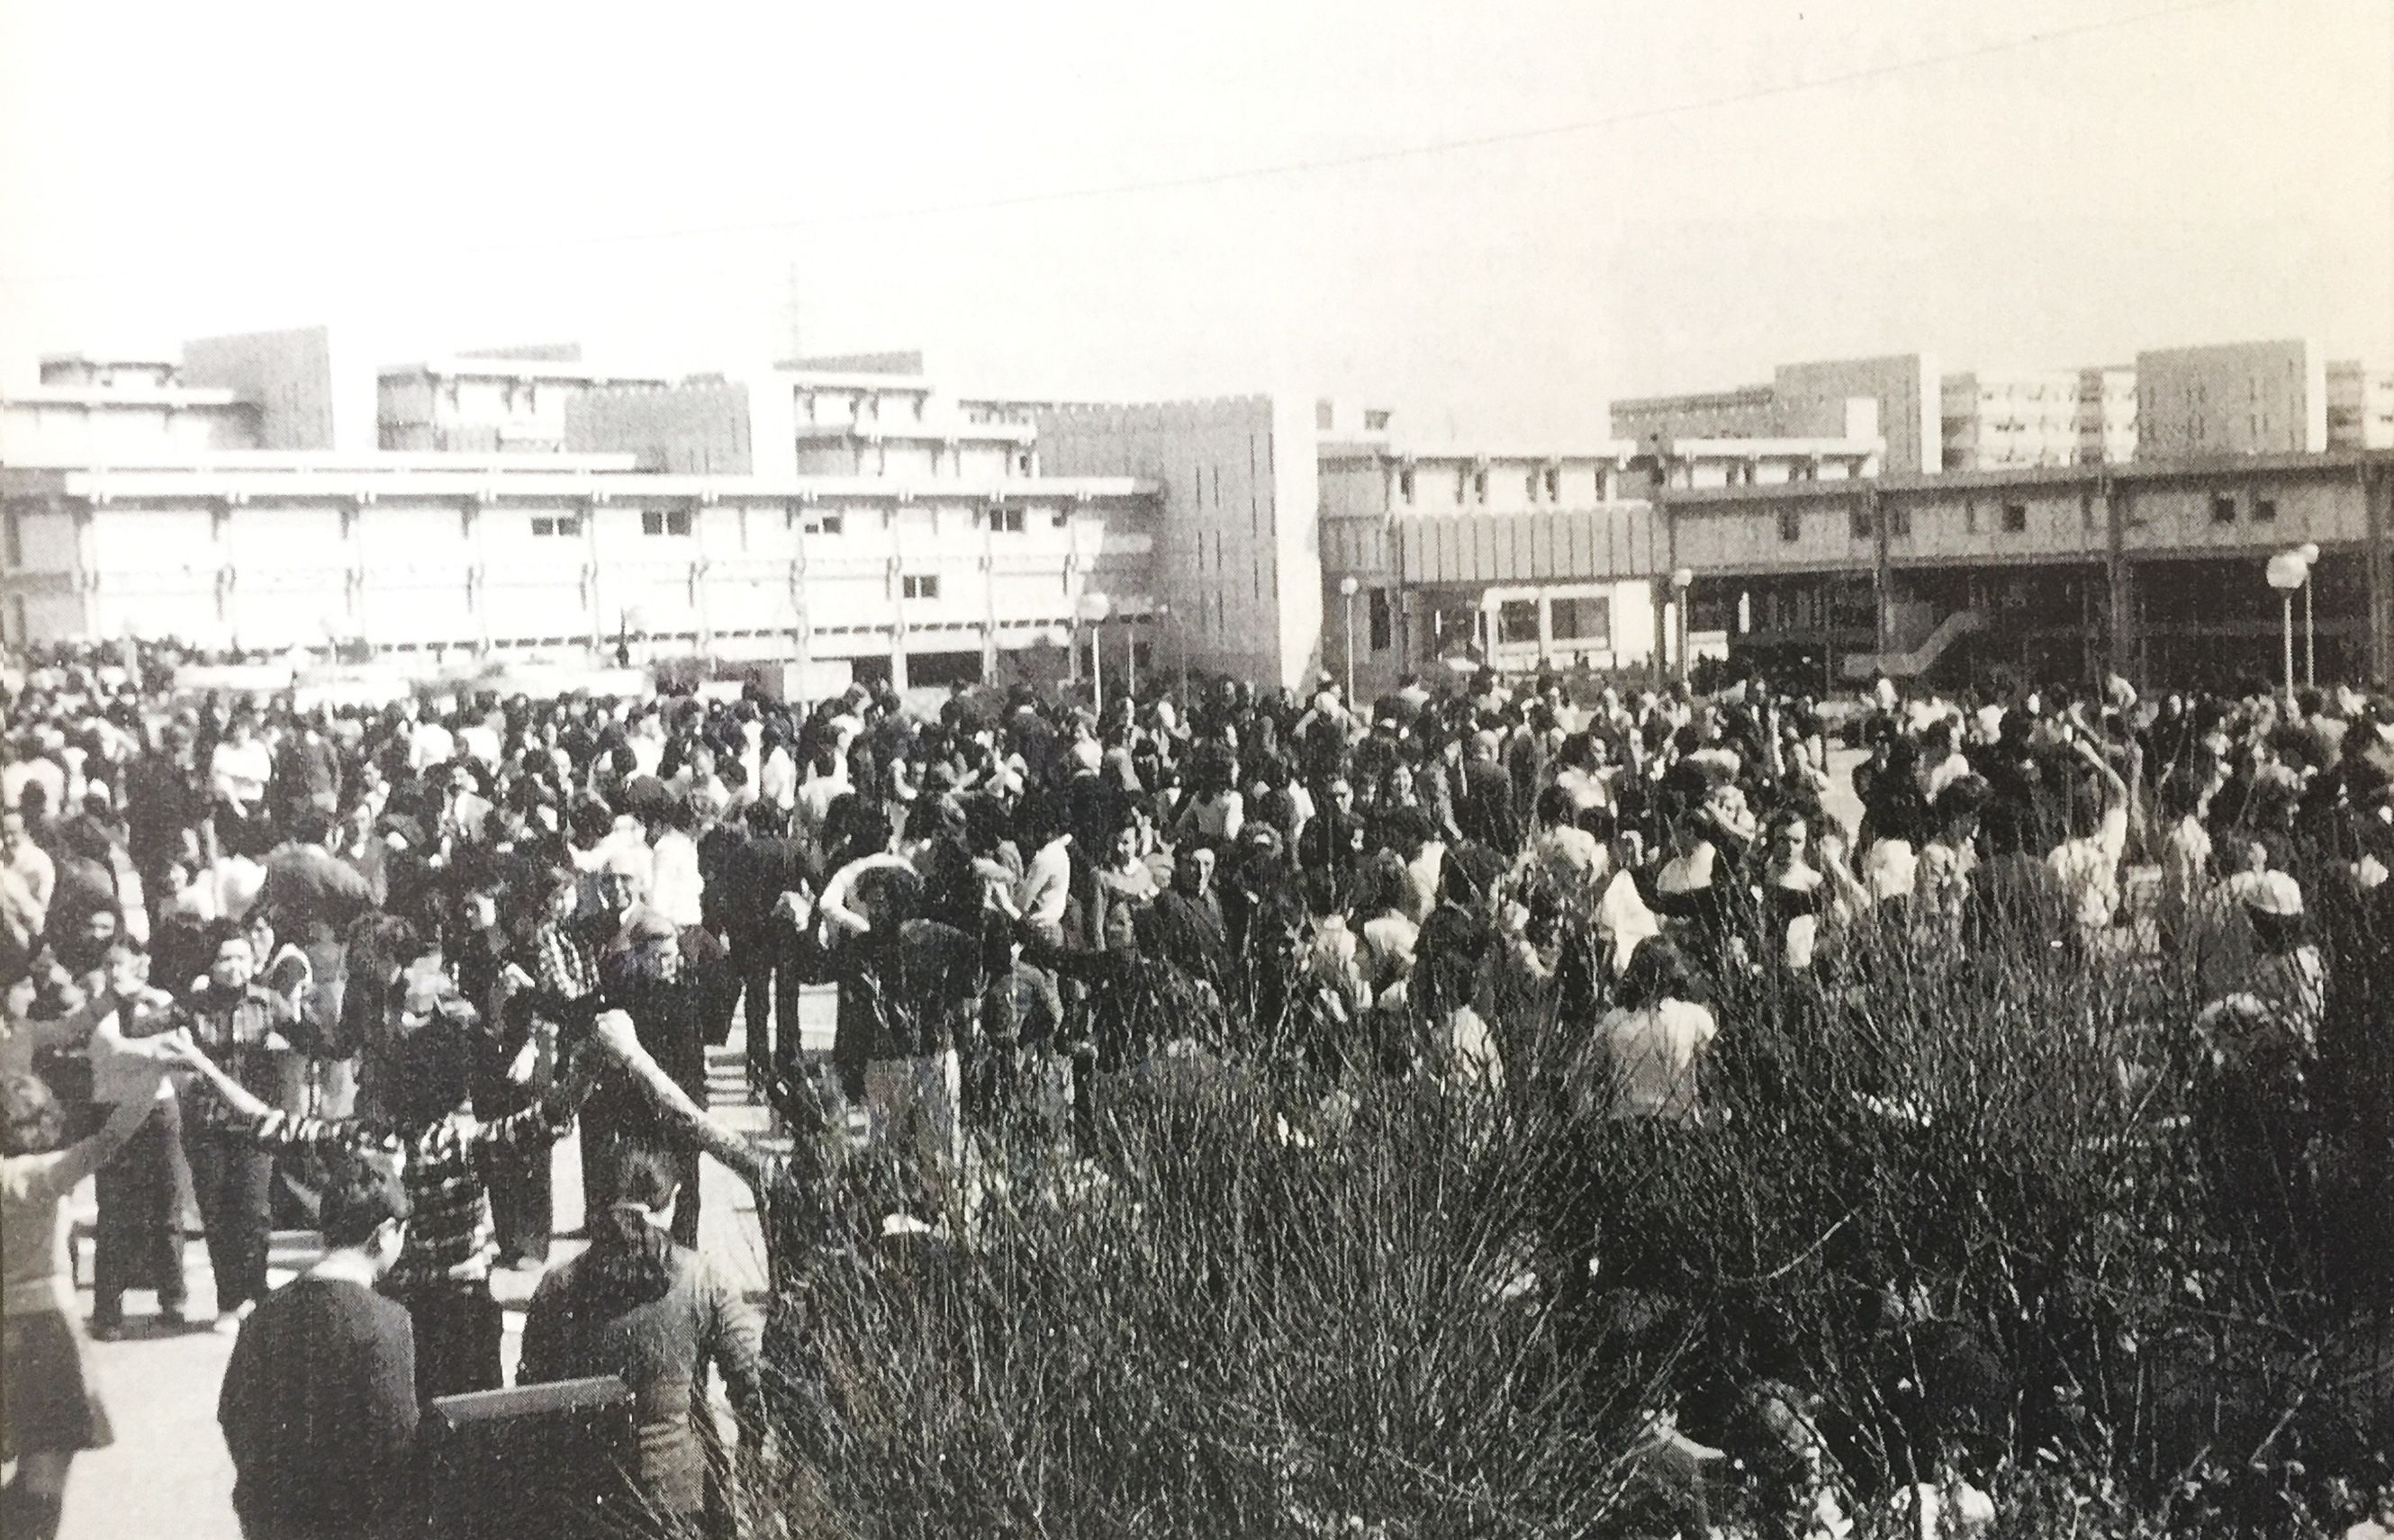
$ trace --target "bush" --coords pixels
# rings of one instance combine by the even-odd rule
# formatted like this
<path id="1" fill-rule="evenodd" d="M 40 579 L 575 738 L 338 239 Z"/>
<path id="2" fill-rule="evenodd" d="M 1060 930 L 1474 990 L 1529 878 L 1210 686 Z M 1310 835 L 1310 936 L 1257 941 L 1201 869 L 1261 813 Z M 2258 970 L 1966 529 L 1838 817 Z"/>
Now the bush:
<path id="1" fill-rule="evenodd" d="M 1501 1093 L 1453 1087 L 1426 1073 L 1348 1084 L 1328 1117 L 1319 1084 L 1274 1066 L 1128 1076 L 1108 1088 L 1090 1163 L 1031 1159 L 974 1222 L 971 1246 L 893 1247 L 828 1277 L 809 1309 L 831 1416 L 809 1460 L 817 1500 L 802 1528 L 853 1534 L 1238 1535 L 1667 1533 L 1690 1520 L 1686 1493 L 1641 1480 L 1645 1415 L 1669 1407 L 1690 1435 L 1731 1451 L 1710 1487 L 1711 1519 L 1770 1529 L 1809 1483 L 1799 1445 L 1814 1435 L 1866 1532 L 1889 1528 L 1897 1494 L 1958 1464 L 1998 1495 L 2005 1533 L 2312 1533 L 2340 1487 L 2385 1479 L 2387 1300 L 2343 1280 L 2334 1233 L 2252 1213 L 2228 1184 L 2181 982 L 2166 969 L 2061 965 L 2045 936 L 2019 931 L 1961 958 L 1923 956 L 1894 936 L 1849 950 L 1837 975 L 1812 983 L 1730 980 L 1716 1005 L 1725 1027 L 1705 1077 L 1706 1127 L 1673 1131 L 1590 1120 L 1585 1020 L 1551 1022 Z M 2288 1211 L 2322 1217 L 2386 1197 L 2373 1176 L 2326 1161 L 2295 1177 Z"/>

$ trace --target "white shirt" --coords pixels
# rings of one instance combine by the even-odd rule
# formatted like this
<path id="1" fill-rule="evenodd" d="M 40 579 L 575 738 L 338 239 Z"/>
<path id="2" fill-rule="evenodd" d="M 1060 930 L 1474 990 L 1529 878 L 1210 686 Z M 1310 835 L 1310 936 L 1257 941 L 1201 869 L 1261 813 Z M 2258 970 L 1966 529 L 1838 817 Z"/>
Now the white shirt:
<path id="1" fill-rule="evenodd" d="M 793 807 L 797 779 L 795 763 L 786 747 L 777 745 L 756 769 L 755 782 L 758 797 L 786 811 Z"/>
<path id="2" fill-rule="evenodd" d="M 809 838 L 821 841 L 832 804 L 853 789 L 846 776 L 843 763 L 842 773 L 813 777 L 796 789 L 795 806 L 804 831 Z"/>
<path id="3" fill-rule="evenodd" d="M 2181 904 L 2190 902 L 2203 891 L 2214 842 L 2199 819 L 2189 814 L 2170 829 L 2164 841 L 2161 858 L 2165 892 L 2173 900 Z"/>
<path id="4" fill-rule="evenodd" d="M 1910 842 L 1900 839 L 1882 839 L 1874 842 L 1863 857 L 1861 870 L 1857 875 L 1874 900 L 1886 900 L 1914 894 L 1918 885 L 1918 853 Z"/>
<path id="5" fill-rule="evenodd" d="M 65 807 L 66 774 L 59 764 L 45 756 L 36 756 L 14 763 L 0 771 L 0 805 L 14 808 L 21 805 L 24 785 L 37 782 L 44 787 L 48 810 L 55 816 Z"/>
<path id="6" fill-rule="evenodd" d="M 1957 750 L 1927 771 L 1923 782 L 1923 790 L 1926 800 L 1933 805 L 1937 797 L 1946 787 L 1972 771 L 1967 758 Z"/>
<path id="7" fill-rule="evenodd" d="M 665 745 L 662 737 L 651 729 L 632 733 L 626 741 L 635 760 L 635 774 L 642 776 L 655 776 L 661 763 Z"/>
<path id="8" fill-rule="evenodd" d="M 410 740 L 410 768 L 420 770 L 430 765 L 448 763 L 455 757 L 455 738 L 448 729 L 434 722 L 426 721 L 417 723 Z"/>
<path id="9" fill-rule="evenodd" d="M 2126 844 L 2127 816 L 2124 807 L 2114 806 L 2107 810 L 2096 834 L 2064 842 L 2048 855 L 2048 862 L 2070 902 L 2071 909 L 2084 929 L 2098 932 L 2111 926 L 2119 902 L 2118 869 Z"/>
<path id="10" fill-rule="evenodd" d="M 1921 848 L 1916 866 L 1915 890 L 1924 914 L 1949 919 L 1958 919 L 1967 900 L 1978 860 L 1975 848 L 1966 843 L 1955 846 L 1936 839 Z"/>
<path id="11" fill-rule="evenodd" d="M 1613 1086 L 1611 1117 L 1653 1116 L 1678 1122 L 1693 1121 L 1697 1114 L 1696 1064 L 1701 1052 L 1718 1032 L 1710 1010 L 1691 1002 L 1668 998 L 1652 1007 L 1637 1011 L 1614 1010 L 1604 1018 L 1597 1030 L 1609 1050 Z"/>
<path id="12" fill-rule="evenodd" d="M 649 895 L 650 904 L 677 927 L 689 928 L 702 923 L 704 881 L 700 871 L 698 851 L 692 837 L 677 829 L 666 829 L 660 834 L 651 848 L 651 878 Z"/>
<path id="13" fill-rule="evenodd" d="M 253 739 L 244 745 L 227 740 L 218 744 L 212 752 L 210 764 L 211 783 L 217 794 L 246 808 L 263 796 L 271 771 L 270 758 L 263 742 Z"/>
<path id="14" fill-rule="evenodd" d="M 572 852 L 574 866 L 584 873 L 614 872 L 633 877 L 643 898 L 653 891 L 654 859 L 638 818 L 620 816 L 612 831 L 590 849 Z"/>
<path id="15" fill-rule="evenodd" d="M 1614 874 L 1597 907 L 1596 923 L 1599 933 L 1611 941 L 1611 966 L 1616 974 L 1625 970 L 1638 945 L 1662 932 L 1660 920 L 1644 902 L 1632 875 L 1624 869 Z"/>
<path id="16" fill-rule="evenodd" d="M 464 745 L 469 755 L 493 770 L 496 770 L 501 763 L 503 749 L 500 734 L 490 727 L 477 724 L 460 729 L 455 736 Z"/>
<path id="17" fill-rule="evenodd" d="M 870 920 L 849 907 L 848 900 L 858 880 L 868 871 L 888 868 L 914 869 L 902 855 L 883 851 L 861 857 L 843 866 L 827 882 L 819 905 L 819 911 L 829 923 L 858 933 L 870 932 Z"/>
<path id="18" fill-rule="evenodd" d="M 1031 857 L 1018 889 L 1018 907 L 1024 920 L 1051 932 L 1060 926 L 1069 898 L 1070 868 L 1070 847 L 1068 840 L 1059 838 L 1045 844 Z"/>

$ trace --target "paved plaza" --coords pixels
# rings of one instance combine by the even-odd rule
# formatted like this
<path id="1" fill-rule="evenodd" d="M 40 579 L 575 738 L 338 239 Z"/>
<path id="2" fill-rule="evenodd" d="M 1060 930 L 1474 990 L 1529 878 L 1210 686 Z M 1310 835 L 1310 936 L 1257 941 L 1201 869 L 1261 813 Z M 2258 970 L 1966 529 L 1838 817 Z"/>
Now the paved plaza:
<path id="1" fill-rule="evenodd" d="M 115 1444 L 76 1460 L 60 1540 L 240 1540 L 230 1501 L 234 1475 L 216 1417 L 217 1393 L 233 1341 L 206 1328 L 216 1308 L 204 1246 L 193 1238 L 186 1247 L 190 1327 L 173 1335 L 155 1332 L 146 1292 L 129 1297 L 127 1335 L 118 1341 L 92 1343 L 93 1371 L 114 1427 Z M 751 1195 L 743 1184 L 712 1161 L 703 1163 L 701 1246 L 755 1296 L 765 1287 L 763 1251 Z M 715 1112 L 731 1126 L 752 1132 L 765 1129 L 766 1113 L 749 1098 L 741 1068 L 741 1035 L 735 1026 L 732 1042 L 709 1053 Z M 580 1229 L 583 1220 L 578 1142 L 571 1136 L 554 1150 L 555 1225 L 559 1232 Z M 493 1288 L 506 1308 L 506 1364 L 514 1375 L 526 1307 L 540 1273 L 527 1270 L 497 1272 Z M 278 1286 L 311 1264 L 318 1253 L 313 1233 L 285 1231 L 274 1237 L 271 1280 Z M 828 991 L 809 991 L 805 1014 L 809 1050 L 828 1050 L 832 1001 Z M 88 1228 L 78 1234 L 77 1309 L 86 1322 L 92 1308 Z M 86 1182 L 72 1211 L 87 1226 L 94 1202 Z M 561 1240 L 552 1249 L 551 1265 L 578 1252 L 584 1243 Z"/>

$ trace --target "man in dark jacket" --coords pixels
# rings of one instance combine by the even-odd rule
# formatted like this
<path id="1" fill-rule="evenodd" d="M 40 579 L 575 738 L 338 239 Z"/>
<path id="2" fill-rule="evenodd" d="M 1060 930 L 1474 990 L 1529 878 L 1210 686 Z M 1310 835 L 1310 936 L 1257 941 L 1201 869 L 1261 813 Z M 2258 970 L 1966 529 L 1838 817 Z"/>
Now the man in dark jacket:
<path id="1" fill-rule="evenodd" d="M 751 1082 L 761 1090 L 776 1075 L 795 1064 L 800 1052 L 799 987 L 796 978 L 780 968 L 783 939 L 782 895 L 806 888 L 807 859 L 803 849 L 787 833 L 785 813 L 770 802 L 757 802 L 744 811 L 745 832 L 726 845 L 717 918 L 742 990 L 746 1055 Z"/>
<path id="2" fill-rule="evenodd" d="M 695 1102 L 704 1106 L 707 1097 L 705 1050 L 717 1004 L 728 1011 L 723 986 L 729 972 L 718 951 L 711 958 L 691 955 L 695 946 L 713 945 L 698 929 L 686 932 L 654 910 L 635 910 L 625 927 L 625 946 L 601 961 L 602 990 L 608 1004 L 629 1013 L 641 1044 Z M 685 1194 L 673 1218 L 672 1235 L 677 1244 L 695 1246 L 699 1220 L 699 1152 L 696 1145 L 666 1129 L 641 1091 L 621 1071 L 610 1071 L 583 1111 L 585 1212 L 596 1215 L 604 1209 L 608 1165 L 625 1144 L 664 1149 L 675 1157 Z"/>
<path id="3" fill-rule="evenodd" d="M 1519 848 L 1520 839 L 1512 779 L 1498 762 L 1499 737 L 1492 731 L 1482 731 L 1470 739 L 1460 794 L 1456 798 L 1454 819 L 1463 838 L 1509 855 Z"/>
<path id="4" fill-rule="evenodd" d="M 375 1289 L 401 1254 L 411 1204 L 399 1181 L 367 1162 L 346 1168 L 325 1189 L 318 1216 L 327 1252 L 309 1272 L 270 1295 L 241 1329 L 220 1392 L 218 1417 L 236 1472 L 233 1504 L 248 1540 L 317 1540 L 399 1532 L 418 1423 L 413 1331 L 408 1311 Z"/>

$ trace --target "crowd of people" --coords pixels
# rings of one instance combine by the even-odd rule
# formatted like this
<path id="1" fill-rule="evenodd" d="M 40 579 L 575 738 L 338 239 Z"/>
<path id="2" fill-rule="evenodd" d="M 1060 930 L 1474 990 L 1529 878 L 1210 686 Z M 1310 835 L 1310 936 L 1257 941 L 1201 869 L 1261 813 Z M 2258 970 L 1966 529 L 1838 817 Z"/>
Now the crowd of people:
<path id="1" fill-rule="evenodd" d="M 721 1524 L 730 1505 L 705 1386 L 727 1386 L 743 1451 L 803 1452 L 829 1406 L 809 1392 L 809 1277 L 882 1235 L 912 1227 L 969 1243 L 976 1205 L 1014 1171 L 1102 1164 L 1109 1097 L 1158 1060 L 1249 1064 L 1312 1088 L 1416 1076 L 1487 1097 L 1586 1060 L 1588 1117 L 1683 1128 L 1704 1120 L 1703 1068 L 1729 980 L 1822 992 L 1888 944 L 1960 966 L 1993 928 L 2040 926 L 2058 966 L 2100 970 L 2165 948 L 2200 960 L 2203 1040 L 2235 1094 L 2237 1137 L 2283 1168 L 2354 1109 L 2322 1105 L 2321 1084 L 2385 1086 L 2384 1042 L 2337 1042 L 2328 1002 L 2383 965 L 2394 916 L 2394 702 L 2361 691 L 2139 700 L 2129 688 L 1909 699 L 1884 680 L 1851 700 L 1816 701 L 1740 676 L 1703 695 L 1479 677 L 1350 701 L 1326 676 L 1299 695 L 1226 680 L 1085 706 L 1057 690 L 958 690 L 934 712 L 862 685 L 821 702 L 455 696 L 366 710 L 193 701 L 91 658 L 35 670 L 0 707 L 0 1084 L 6 1102 L 7 1534 L 55 1533 L 72 1456 L 111 1438 L 82 1341 L 127 1332 L 126 1296 L 147 1291 L 169 1327 L 187 1309 L 181 1191 L 200 1209 L 219 1330 L 238 1336 L 218 1408 L 250 1534 L 363 1533 L 403 1514 L 419 1407 L 504 1382 L 496 1269 L 545 1267 L 555 1230 L 549 1148 L 578 1127 L 588 1247 L 540 1279 L 523 1334 L 519 1383 L 616 1373 L 638 1396 L 641 1494 L 662 1520 Z M 697 1247 L 700 1160 L 720 1160 L 756 1194 L 771 1285 L 761 1314 Z M 706 1056 L 738 1024 L 749 1084 L 788 1139 L 751 1140 L 710 1110 Z M 91 1318 L 77 1319 L 60 1207 L 84 1176 L 98 1178 Z M 302 1280 L 269 1292 L 268 1241 L 280 1221 L 321 1231 L 325 1255 Z M 835 990 L 834 1042 L 821 1064 L 801 1051 L 806 985 Z M 1851 740 L 1857 828 L 1837 817 L 1832 744 Z"/>

